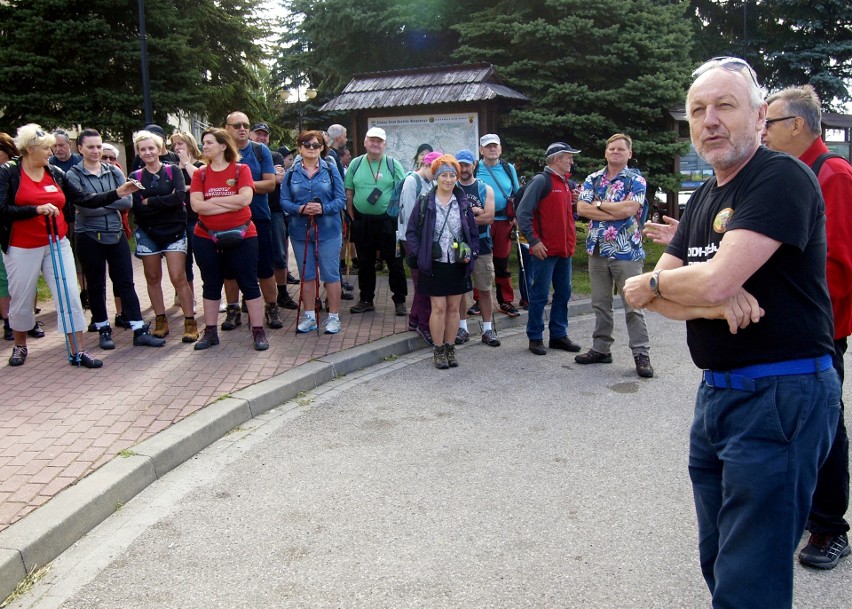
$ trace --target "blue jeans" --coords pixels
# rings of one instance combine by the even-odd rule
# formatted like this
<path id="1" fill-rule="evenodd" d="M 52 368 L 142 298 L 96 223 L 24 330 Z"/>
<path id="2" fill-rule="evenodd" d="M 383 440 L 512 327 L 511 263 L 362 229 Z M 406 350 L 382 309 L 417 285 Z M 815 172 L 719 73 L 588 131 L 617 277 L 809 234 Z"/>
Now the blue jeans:
<path id="1" fill-rule="evenodd" d="M 836 371 L 832 368 L 818 373 L 757 378 L 754 391 L 712 387 L 702 382 L 698 392 L 690 440 L 689 469 L 698 521 L 700 561 L 703 575 L 712 595 L 714 609 L 778 609 L 792 607 L 794 553 L 804 531 L 819 468 L 829 451 L 840 412 L 840 387 Z"/>
<path id="2" fill-rule="evenodd" d="M 568 303 L 571 297 L 572 267 L 572 258 L 551 256 L 542 260 L 530 255 L 530 263 L 526 270 L 529 277 L 529 308 L 527 328 L 526 332 L 529 340 L 542 340 L 544 327 L 543 314 L 551 284 L 554 289 L 548 329 L 550 340 L 568 336 Z"/>
<path id="3" fill-rule="evenodd" d="M 288 269 L 288 220 L 283 211 L 271 211 L 272 240 L 273 256 L 272 260 L 274 269 Z"/>

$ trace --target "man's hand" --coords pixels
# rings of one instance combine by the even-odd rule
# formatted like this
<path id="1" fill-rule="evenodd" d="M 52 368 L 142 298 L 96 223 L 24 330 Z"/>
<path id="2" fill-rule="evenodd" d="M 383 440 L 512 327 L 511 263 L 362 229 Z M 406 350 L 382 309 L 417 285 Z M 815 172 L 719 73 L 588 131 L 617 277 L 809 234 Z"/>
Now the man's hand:
<path id="1" fill-rule="evenodd" d="M 655 244 L 668 245 L 676 232 L 679 221 L 664 215 L 663 218 L 664 224 L 647 222 L 643 231 L 645 236 L 653 240 Z"/>
<path id="2" fill-rule="evenodd" d="M 650 278 L 653 273 L 646 273 L 629 278 L 625 283 L 622 296 L 632 308 L 640 309 L 644 308 L 656 297 L 650 288 Z"/>
<path id="3" fill-rule="evenodd" d="M 530 254 L 543 261 L 547 256 L 547 249 L 543 242 L 536 243 L 538 244 L 530 246 Z"/>
<path id="4" fill-rule="evenodd" d="M 737 293 L 728 300 L 723 306 L 723 314 L 728 323 L 730 332 L 735 335 L 738 330 L 746 328 L 749 324 L 759 322 L 761 318 L 765 315 L 765 311 L 760 307 L 758 302 L 755 297 L 742 288 L 740 288 Z"/>

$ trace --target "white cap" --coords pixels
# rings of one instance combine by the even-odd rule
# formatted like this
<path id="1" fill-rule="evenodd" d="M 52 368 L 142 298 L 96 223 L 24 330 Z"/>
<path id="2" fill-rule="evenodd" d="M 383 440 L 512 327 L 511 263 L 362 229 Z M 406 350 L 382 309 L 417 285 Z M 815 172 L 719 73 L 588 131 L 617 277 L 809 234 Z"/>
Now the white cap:
<path id="1" fill-rule="evenodd" d="M 367 138 L 374 137 L 381 139 L 381 140 L 386 141 L 386 133 L 384 129 L 376 127 L 372 127 L 367 131 L 366 136 Z"/>
<path id="2" fill-rule="evenodd" d="M 484 147 L 490 144 L 501 144 L 500 138 L 495 134 L 486 134 L 481 137 L 479 142 L 481 147 Z"/>

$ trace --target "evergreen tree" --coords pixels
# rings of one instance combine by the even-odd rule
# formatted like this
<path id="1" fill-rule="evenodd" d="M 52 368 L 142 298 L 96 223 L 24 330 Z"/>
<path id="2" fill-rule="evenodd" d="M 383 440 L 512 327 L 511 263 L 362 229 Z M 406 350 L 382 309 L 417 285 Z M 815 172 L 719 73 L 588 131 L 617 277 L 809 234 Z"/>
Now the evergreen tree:
<path id="1" fill-rule="evenodd" d="M 602 166 L 606 138 L 619 131 L 633 137 L 633 162 L 655 187 L 678 191 L 681 176 L 672 174 L 672 158 L 688 149 L 668 123 L 668 109 L 683 103 L 691 66 L 689 21 L 685 17 L 686 4 L 639 0 L 600 0 L 594 4 L 581 0 L 499 0 L 456 26 L 461 41 L 454 58 L 465 61 L 491 61 L 510 86 L 532 98 L 530 103 L 512 110 L 501 119 L 507 157 L 520 161 L 526 174 L 536 171 L 542 166 L 542 150 L 553 140 L 564 140 L 584 151 L 578 158 L 578 177 Z"/>
<path id="2" fill-rule="evenodd" d="M 131 132 L 144 125 L 140 70 L 140 48 L 137 1 L 76 0 L 11 0 L 0 5 L 0 50 L 4 60 L 0 68 L 0 112 L 0 128 L 12 132 L 24 122 L 37 122 L 47 128 L 75 125 L 99 128 L 109 137 L 129 141 Z M 244 89 L 251 83 L 249 67 L 263 57 L 256 41 L 265 31 L 249 16 L 260 0 L 192 0 L 179 5 L 165 0 L 148 0 L 145 4 L 151 90 L 155 122 L 165 126 L 167 114 L 178 110 L 220 114 L 240 100 L 249 98 Z"/>

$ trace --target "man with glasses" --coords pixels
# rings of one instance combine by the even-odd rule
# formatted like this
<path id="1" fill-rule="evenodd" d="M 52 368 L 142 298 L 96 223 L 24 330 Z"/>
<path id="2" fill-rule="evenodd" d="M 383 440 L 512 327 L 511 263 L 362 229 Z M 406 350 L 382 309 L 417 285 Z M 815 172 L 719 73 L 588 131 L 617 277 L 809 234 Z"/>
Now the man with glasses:
<path id="1" fill-rule="evenodd" d="M 826 274 L 834 314 L 834 366 L 842 382 L 844 377 L 843 357 L 847 349 L 847 338 L 852 332 L 852 167 L 845 158 L 831 155 L 822 138 L 820 101 L 812 86 L 786 88 L 766 98 L 768 106 L 763 139 L 766 146 L 798 158 L 815 172 L 825 201 L 827 242 L 828 246 Z M 825 569 L 835 568 L 840 558 L 850 554 L 847 533 L 850 525 L 844 518 L 849 502 L 849 460 L 848 439 L 841 401 L 841 415 L 838 419 L 835 438 L 827 459 L 820 468 L 808 523 L 811 538 L 798 556 L 800 562 L 808 566 Z"/>
<path id="2" fill-rule="evenodd" d="M 704 370 L 696 401 L 690 440 L 689 468 L 698 519 L 700 564 L 716 608 L 792 608 L 794 553 L 804 530 L 820 464 L 829 452 L 840 411 L 840 384 L 833 366 L 832 311 L 825 279 L 826 245 L 824 208 L 818 185 L 807 167 L 789 156 L 760 146 L 767 108 L 752 68 L 740 58 L 717 58 L 697 68 L 685 102 L 692 142 L 700 156 L 713 166 L 715 174 L 694 193 L 673 238 L 654 271 L 627 280 L 624 295 L 633 307 L 645 307 L 674 319 L 686 319 L 688 344 L 694 363 Z"/>
<path id="3" fill-rule="evenodd" d="M 364 143 L 367 154 L 354 158 L 345 178 L 345 185 L 347 200 L 347 212 L 351 220 L 352 240 L 355 244 L 359 262 L 358 274 L 360 294 L 359 302 L 349 309 L 352 314 L 359 314 L 375 310 L 374 302 L 376 282 L 376 250 L 380 251 L 382 259 L 387 262 L 389 273 L 389 283 L 396 316 L 407 316 L 408 312 L 406 307 L 407 283 L 402 257 L 398 255 L 396 238 L 397 218 L 391 218 L 386 213 L 392 192 L 396 184 L 404 179 L 404 171 L 400 162 L 385 155 L 386 134 L 383 128 L 373 127 L 366 132 Z"/>
<path id="4" fill-rule="evenodd" d="M 250 140 L 250 123 L 247 115 L 241 112 L 233 112 L 227 116 L 225 129 L 235 141 L 241 156 L 241 162 L 250 167 L 254 181 L 255 193 L 250 207 L 253 221 L 258 232 L 258 279 L 265 305 L 265 320 L 268 327 L 275 329 L 283 327 L 279 306 L 277 302 L 278 293 L 273 264 L 273 249 L 271 216 L 268 195 L 276 189 L 276 172 L 270 151 L 266 145 Z M 239 290 L 235 279 L 225 277 L 224 286 L 227 303 L 226 318 L 221 327 L 222 331 L 232 330 L 241 324 L 241 311 L 239 303 Z"/>

